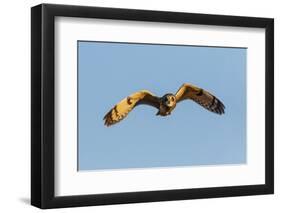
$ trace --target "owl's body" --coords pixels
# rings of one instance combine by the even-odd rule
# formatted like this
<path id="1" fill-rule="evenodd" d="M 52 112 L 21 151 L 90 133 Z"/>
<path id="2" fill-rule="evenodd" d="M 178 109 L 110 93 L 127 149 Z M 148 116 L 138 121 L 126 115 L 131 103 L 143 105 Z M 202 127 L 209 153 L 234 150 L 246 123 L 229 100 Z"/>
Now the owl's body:
<path id="1" fill-rule="evenodd" d="M 125 118 L 130 111 L 135 107 L 142 104 L 152 106 L 158 109 L 156 115 L 165 116 L 170 115 L 175 108 L 178 103 L 184 100 L 188 100 L 189 99 L 194 101 L 202 106 L 206 109 L 212 112 L 219 114 L 223 114 L 225 108 L 222 102 L 210 93 L 202 89 L 197 87 L 190 84 L 183 84 L 180 88 L 175 94 L 169 93 L 161 97 L 157 97 L 150 92 L 146 90 L 142 90 L 133 94 L 122 100 L 117 104 L 104 116 L 105 124 L 106 126 L 110 126 L 120 121 Z"/>
<path id="2" fill-rule="evenodd" d="M 164 96 L 160 98 L 160 104 L 159 111 L 155 114 L 158 115 L 165 116 L 170 115 L 172 111 L 173 111 L 176 106 L 176 97 L 172 94 L 165 94 Z"/>

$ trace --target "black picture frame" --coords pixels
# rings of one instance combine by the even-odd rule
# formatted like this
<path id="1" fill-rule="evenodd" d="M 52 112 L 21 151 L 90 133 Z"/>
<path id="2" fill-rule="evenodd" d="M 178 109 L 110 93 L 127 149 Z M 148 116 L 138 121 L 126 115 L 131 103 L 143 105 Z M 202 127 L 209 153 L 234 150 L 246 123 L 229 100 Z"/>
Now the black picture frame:
<path id="1" fill-rule="evenodd" d="M 31 204 L 42 209 L 51 208 L 69 207 L 112 204 L 147 202 L 219 197 L 270 194 L 274 193 L 274 20 L 270 18 L 245 17 L 172 12 L 108 8 L 96 7 L 74 6 L 46 4 L 42 4 L 31 8 Z M 54 18 L 58 16 L 109 19 L 154 22 L 209 25 L 265 28 L 266 35 L 265 62 L 266 107 L 265 130 L 265 184 L 257 185 L 235 186 L 191 189 L 184 189 L 138 192 L 86 195 L 61 196 L 57 198 L 54 194 L 55 184 L 54 155 L 55 113 L 54 106 L 55 102 L 54 67 Z"/>

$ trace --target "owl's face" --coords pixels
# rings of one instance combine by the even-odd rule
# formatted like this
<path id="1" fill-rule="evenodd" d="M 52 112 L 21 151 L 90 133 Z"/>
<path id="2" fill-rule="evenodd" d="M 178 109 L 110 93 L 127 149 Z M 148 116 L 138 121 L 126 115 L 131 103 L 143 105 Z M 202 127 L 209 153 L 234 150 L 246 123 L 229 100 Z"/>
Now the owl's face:
<path id="1" fill-rule="evenodd" d="M 163 100 L 164 104 L 165 105 L 169 107 L 172 107 L 176 105 L 176 97 L 172 94 L 167 94 L 163 96 Z"/>

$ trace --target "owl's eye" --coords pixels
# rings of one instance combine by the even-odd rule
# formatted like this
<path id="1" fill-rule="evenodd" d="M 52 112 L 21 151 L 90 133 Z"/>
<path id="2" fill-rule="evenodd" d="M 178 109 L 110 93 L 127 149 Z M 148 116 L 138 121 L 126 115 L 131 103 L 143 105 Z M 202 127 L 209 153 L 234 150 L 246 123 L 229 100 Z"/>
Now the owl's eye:
<path id="1" fill-rule="evenodd" d="M 175 99 L 172 95 L 171 100 L 173 103 L 175 100 Z"/>

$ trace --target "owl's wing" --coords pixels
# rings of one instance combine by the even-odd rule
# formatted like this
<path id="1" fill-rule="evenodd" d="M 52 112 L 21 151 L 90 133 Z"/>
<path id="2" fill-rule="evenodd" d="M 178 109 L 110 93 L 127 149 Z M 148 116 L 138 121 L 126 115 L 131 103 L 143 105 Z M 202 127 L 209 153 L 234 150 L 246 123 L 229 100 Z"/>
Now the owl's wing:
<path id="1" fill-rule="evenodd" d="M 160 98 L 159 98 L 148 91 L 146 90 L 142 90 L 135 93 L 134 93 L 127 97 L 122 100 L 111 109 L 104 117 L 105 124 L 106 126 L 110 126 L 120 121 L 125 118 L 130 111 L 136 106 L 142 104 L 144 104 L 152 106 L 158 109 L 159 109 L 160 105 Z"/>
<path id="2" fill-rule="evenodd" d="M 210 93 L 202 89 L 190 84 L 183 84 L 179 89 L 176 94 L 176 96 L 177 102 L 184 101 L 182 100 L 190 99 L 194 101 L 202 106 L 206 109 L 212 112 L 219 114 L 224 114 L 224 111 L 225 107 L 221 101 L 213 95 Z"/>

